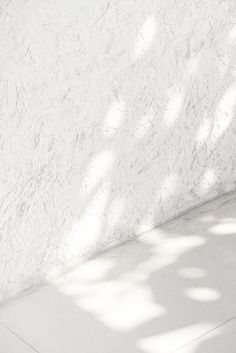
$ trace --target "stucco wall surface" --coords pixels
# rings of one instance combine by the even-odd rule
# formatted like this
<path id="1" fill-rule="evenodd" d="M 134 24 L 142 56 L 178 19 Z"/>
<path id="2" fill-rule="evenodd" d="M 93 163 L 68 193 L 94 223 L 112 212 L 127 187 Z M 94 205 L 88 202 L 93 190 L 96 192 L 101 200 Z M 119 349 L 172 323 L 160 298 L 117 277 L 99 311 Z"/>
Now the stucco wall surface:
<path id="1" fill-rule="evenodd" d="M 236 1 L 226 0 L 11 0 L 0 0 L 0 298 L 4 299 L 106 248 L 131 238 L 204 201 L 235 188 L 236 174 L 236 125 L 235 114 L 236 92 Z"/>

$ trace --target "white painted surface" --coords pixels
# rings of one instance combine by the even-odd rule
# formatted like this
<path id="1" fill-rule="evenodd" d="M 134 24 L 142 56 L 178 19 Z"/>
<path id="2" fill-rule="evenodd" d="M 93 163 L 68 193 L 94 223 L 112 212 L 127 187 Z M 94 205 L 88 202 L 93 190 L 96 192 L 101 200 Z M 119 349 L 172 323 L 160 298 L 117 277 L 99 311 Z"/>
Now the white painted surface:
<path id="1" fill-rule="evenodd" d="M 199 203 L 235 188 L 236 172 L 235 104 L 236 90 L 235 56 L 236 52 L 235 29 L 235 1 L 205 0 L 37 0 L 0 0 L 0 7 L 0 154 L 0 298 L 4 299 L 112 245 L 125 241 Z"/>
<path id="2" fill-rule="evenodd" d="M 26 343 L 22 341 L 22 339 L 16 336 L 16 335 L 0 325 L 0 346 L 1 352 L 8 353 L 35 353 L 36 351 Z"/>
<path id="3" fill-rule="evenodd" d="M 232 225 L 236 226 L 236 193 L 216 200 L 140 237 L 136 240 L 111 250 L 79 266 L 68 274 L 55 279 L 39 289 L 17 299 L 0 309 L 0 324 L 6 325 L 8 328 L 40 353 L 79 353 L 102 353 L 106 352 L 123 353 L 173 353 L 177 351 L 181 353 L 236 353 L 235 335 L 236 331 L 236 233 Z M 3 351 L 0 339 L 0 351 Z"/>

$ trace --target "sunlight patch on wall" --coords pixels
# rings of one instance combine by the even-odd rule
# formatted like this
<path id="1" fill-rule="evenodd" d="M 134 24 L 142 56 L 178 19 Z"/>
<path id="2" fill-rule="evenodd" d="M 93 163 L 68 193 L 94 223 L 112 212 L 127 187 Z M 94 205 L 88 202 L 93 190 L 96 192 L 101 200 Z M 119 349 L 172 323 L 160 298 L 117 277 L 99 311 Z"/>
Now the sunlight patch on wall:
<path id="1" fill-rule="evenodd" d="M 205 143 L 208 139 L 210 134 L 211 126 L 209 120 L 210 119 L 204 118 L 206 119 L 202 120 L 200 125 L 196 134 L 196 142 L 197 142 L 201 145 Z"/>
<path id="2" fill-rule="evenodd" d="M 199 184 L 199 186 L 198 190 L 199 194 L 203 194 L 209 191 L 215 184 L 217 180 L 217 177 L 214 170 L 212 169 L 208 169 L 204 174 Z"/>
<path id="3" fill-rule="evenodd" d="M 157 204 L 161 204 L 163 209 L 169 207 L 168 202 L 169 199 L 173 197 L 174 198 L 179 179 L 179 177 L 177 174 L 173 173 L 173 174 L 167 176 L 164 180 L 160 185 L 158 191 L 156 192 L 156 196 Z M 145 215 L 135 228 L 135 233 L 138 234 L 145 232 L 149 230 L 155 226 L 158 221 L 155 208 L 153 207 L 147 210 Z"/>
<path id="4" fill-rule="evenodd" d="M 135 42 L 132 57 L 134 61 L 143 57 L 145 53 L 149 50 L 154 40 L 157 29 L 156 20 L 154 16 L 155 15 L 150 15 L 146 20 L 140 30 Z"/>
<path id="5" fill-rule="evenodd" d="M 179 176 L 176 174 L 170 174 L 172 175 L 168 175 L 164 180 L 161 186 L 160 185 L 161 199 L 164 200 L 169 197 L 173 194 L 175 193 L 178 182 Z"/>
<path id="6" fill-rule="evenodd" d="M 217 142 L 218 140 L 225 132 L 229 127 L 231 123 L 232 119 L 233 110 L 234 110 L 236 103 L 236 84 L 235 84 L 229 88 L 223 96 L 218 105 L 214 122 L 214 124 L 211 136 L 212 142 Z"/>
<path id="7" fill-rule="evenodd" d="M 125 112 L 125 105 L 123 100 L 114 100 L 105 118 L 103 130 L 106 137 L 113 137 L 117 132 L 124 118 Z"/>
<path id="8" fill-rule="evenodd" d="M 98 242 L 101 235 L 103 225 L 105 208 L 106 208 L 110 193 L 110 187 L 109 183 L 104 182 L 96 193 L 83 214 L 79 220 L 74 224 L 70 232 L 67 237 L 65 246 L 66 250 L 66 253 L 69 258 L 73 258 L 81 252 L 81 250 L 85 250 L 88 248 L 93 249 L 94 245 Z"/>
<path id="9" fill-rule="evenodd" d="M 230 32 L 229 31 L 229 35 L 228 37 L 229 41 L 231 44 L 235 44 L 236 46 L 236 24 L 234 25 L 233 26 Z"/>
<path id="10" fill-rule="evenodd" d="M 186 80 L 189 76 L 192 76 L 196 73 L 199 66 L 199 64 L 201 56 L 201 50 L 198 54 L 192 57 L 187 61 L 186 66 L 186 70 L 184 75 Z"/>
<path id="11" fill-rule="evenodd" d="M 94 188 L 100 183 L 101 183 L 107 174 L 111 170 L 114 160 L 114 153 L 111 151 L 102 151 L 100 154 L 96 155 L 92 161 L 90 163 L 83 183 L 84 183 L 87 193 L 91 193 Z"/>
<path id="12" fill-rule="evenodd" d="M 169 100 L 165 109 L 163 119 L 163 124 L 168 127 L 171 127 L 177 120 L 181 111 L 181 109 L 184 97 L 184 92 L 182 88 L 177 88 L 175 91 L 171 90 L 168 92 Z"/>

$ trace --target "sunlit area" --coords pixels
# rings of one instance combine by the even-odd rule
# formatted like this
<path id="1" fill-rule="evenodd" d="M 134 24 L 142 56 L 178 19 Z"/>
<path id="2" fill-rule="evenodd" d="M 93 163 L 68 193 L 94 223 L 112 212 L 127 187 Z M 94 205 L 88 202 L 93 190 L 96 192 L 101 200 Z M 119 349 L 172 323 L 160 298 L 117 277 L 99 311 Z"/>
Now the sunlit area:
<path id="1" fill-rule="evenodd" d="M 140 29 L 136 39 L 135 42 L 133 50 L 133 60 L 137 60 L 143 57 L 149 49 L 150 49 L 155 37 L 157 31 L 157 27 L 156 20 L 154 15 L 150 15 L 145 21 Z"/>
<path id="2" fill-rule="evenodd" d="M 102 352 L 105 344 L 108 351 L 136 353 L 170 353 L 179 351 L 186 353 L 211 352 L 211 349 L 222 349 L 226 346 L 230 348 L 236 328 L 235 307 L 235 266 L 234 239 L 236 232 L 236 220 L 233 215 L 236 201 L 235 193 L 230 196 L 224 196 L 144 234 L 138 239 L 110 250 L 78 266 L 62 276 L 49 279 L 47 284 L 0 309 L 0 319 L 6 330 L 10 327 L 19 335 L 27 338 L 31 345 L 37 346 L 40 352 L 48 349 L 62 353 L 68 347 L 80 346 L 83 352 Z M 24 314 L 24 324 L 20 319 Z M 226 235 L 227 239 L 218 235 Z M 47 339 L 42 338 L 49 334 Z"/>
<path id="3" fill-rule="evenodd" d="M 236 56 L 236 0 L 69 0 L 1 0 L 0 5 L 0 318 L 0 353 L 236 353 Z"/>
<path id="4" fill-rule="evenodd" d="M 170 127 L 175 124 L 180 114 L 181 109 L 183 101 L 184 93 L 182 89 L 183 88 L 178 88 L 174 91 L 170 90 L 170 92 L 168 92 L 169 98 L 169 100 L 166 107 L 164 115 L 163 122 L 167 127 Z"/>
<path id="5" fill-rule="evenodd" d="M 122 121 L 124 118 L 125 113 L 125 109 L 124 102 L 122 101 L 115 101 L 111 106 L 108 112 L 104 122 L 104 132 L 108 137 L 112 137 L 113 135 L 117 133 L 119 128 L 122 123 Z"/>
<path id="6" fill-rule="evenodd" d="M 215 183 L 217 182 L 217 177 L 215 171 L 211 169 L 205 171 L 202 177 L 201 182 L 199 186 L 199 193 L 202 194 L 209 192 L 209 190 L 213 188 Z"/>
<path id="7" fill-rule="evenodd" d="M 226 129 L 228 129 L 232 121 L 233 117 L 233 113 L 236 106 L 236 84 L 234 83 L 231 87 L 230 86 L 221 99 L 218 105 L 216 112 L 215 123 L 212 130 L 212 135 L 211 137 L 212 141 L 216 143 L 218 139 L 222 136 Z"/>

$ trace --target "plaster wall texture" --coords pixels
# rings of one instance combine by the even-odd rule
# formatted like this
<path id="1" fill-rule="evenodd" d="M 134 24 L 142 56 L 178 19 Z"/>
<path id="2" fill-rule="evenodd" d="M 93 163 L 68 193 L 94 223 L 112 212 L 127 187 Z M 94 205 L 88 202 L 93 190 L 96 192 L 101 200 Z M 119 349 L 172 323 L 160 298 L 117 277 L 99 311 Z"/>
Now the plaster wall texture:
<path id="1" fill-rule="evenodd" d="M 200 203 L 234 189 L 236 180 L 236 125 L 235 114 L 236 92 L 236 2 L 228 0 L 49 0 L 0 0 L 0 222 L 0 299 L 4 300 L 20 291 L 64 270 L 104 249 L 132 238 Z"/>

